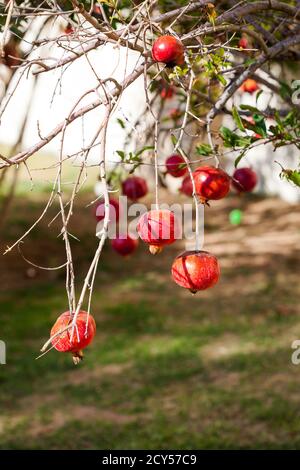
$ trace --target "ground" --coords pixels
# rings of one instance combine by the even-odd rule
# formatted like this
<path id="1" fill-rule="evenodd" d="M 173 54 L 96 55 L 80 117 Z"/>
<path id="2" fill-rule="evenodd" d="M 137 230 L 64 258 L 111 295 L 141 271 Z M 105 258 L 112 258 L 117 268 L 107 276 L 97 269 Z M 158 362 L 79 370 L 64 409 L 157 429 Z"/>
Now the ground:
<path id="1" fill-rule="evenodd" d="M 96 279 L 92 310 L 97 322 L 97 335 L 82 364 L 75 368 L 69 355 L 52 352 L 35 361 L 57 315 L 66 309 L 63 271 L 31 271 L 17 249 L 2 257 L 0 266 L 1 324 L 0 338 L 7 342 L 7 365 L 0 365 L 0 449 L 161 449 L 300 448 L 300 368 L 291 363 L 291 341 L 300 338 L 299 285 L 299 209 L 273 198 L 240 198 L 232 196 L 224 201 L 214 203 L 206 211 L 206 236 L 205 247 L 219 257 L 222 271 L 221 279 L 217 287 L 194 296 L 174 284 L 169 276 L 172 259 L 183 249 L 179 241 L 154 258 L 141 243 L 137 254 L 125 261 L 106 246 Z M 63 243 L 57 236 L 58 219 L 48 229 L 48 223 L 57 212 L 57 207 L 52 207 L 49 215 L 30 236 L 22 247 L 23 256 L 40 265 L 53 266 L 64 263 Z M 85 207 L 93 195 L 85 192 L 75 207 L 73 232 L 81 241 L 73 241 L 79 285 L 96 246 L 94 221 L 90 209 Z M 1 240 L 1 251 L 17 239 L 41 211 L 45 202 L 46 192 L 41 190 L 38 198 L 33 194 L 16 197 Z M 244 220 L 240 226 L 230 226 L 228 215 L 233 208 L 243 208 Z"/>

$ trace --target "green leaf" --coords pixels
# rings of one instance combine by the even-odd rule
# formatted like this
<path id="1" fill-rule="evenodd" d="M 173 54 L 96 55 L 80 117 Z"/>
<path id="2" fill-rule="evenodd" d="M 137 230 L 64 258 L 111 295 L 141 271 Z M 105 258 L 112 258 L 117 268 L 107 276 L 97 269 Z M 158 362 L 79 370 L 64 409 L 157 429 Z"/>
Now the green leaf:
<path id="1" fill-rule="evenodd" d="M 198 155 L 204 156 L 208 156 L 212 154 L 214 152 L 209 144 L 202 143 L 204 144 L 201 144 L 196 147 L 196 151 Z"/>
<path id="2" fill-rule="evenodd" d="M 123 162 L 125 158 L 125 152 L 123 151 L 117 150 L 116 152 L 120 157 L 122 160 Z"/>
<path id="3" fill-rule="evenodd" d="M 224 86 L 226 86 L 227 85 L 227 81 L 226 80 L 222 74 L 217 74 L 216 77 L 220 83 Z"/>
<path id="4" fill-rule="evenodd" d="M 123 130 L 124 128 L 125 130 L 125 125 L 123 121 L 119 118 L 118 117 L 117 121 Z"/>
<path id="5" fill-rule="evenodd" d="M 144 147 L 140 150 L 137 152 L 135 156 L 138 157 L 144 152 L 148 150 L 152 150 L 155 148 L 152 146 L 146 146 Z"/>
<path id="6" fill-rule="evenodd" d="M 259 98 L 263 92 L 263 90 L 260 90 L 256 95 L 256 105 L 257 103 Z"/>
<path id="7" fill-rule="evenodd" d="M 240 131 L 245 131 L 245 129 L 239 114 L 237 108 L 234 106 L 233 105 L 232 111 L 232 115 L 235 122 Z"/>
<path id="8" fill-rule="evenodd" d="M 249 105 L 240 105 L 240 109 L 243 110 L 247 110 L 253 113 L 260 113 L 260 112 L 256 107 Z"/>

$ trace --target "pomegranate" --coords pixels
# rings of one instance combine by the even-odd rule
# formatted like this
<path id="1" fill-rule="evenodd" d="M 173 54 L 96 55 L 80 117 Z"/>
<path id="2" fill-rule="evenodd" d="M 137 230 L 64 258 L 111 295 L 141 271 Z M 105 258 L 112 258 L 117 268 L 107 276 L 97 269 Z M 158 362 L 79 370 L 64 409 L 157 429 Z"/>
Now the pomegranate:
<path id="1" fill-rule="evenodd" d="M 176 257 L 173 263 L 171 270 L 173 280 L 179 285 L 190 290 L 193 294 L 200 290 L 204 290 L 213 286 L 218 282 L 220 275 L 220 270 L 217 258 L 211 254 L 205 251 L 185 251 L 185 252 Z"/>
<path id="2" fill-rule="evenodd" d="M 244 167 L 246 168 L 240 168 L 235 170 L 232 180 L 232 184 L 236 190 L 240 193 L 245 192 L 250 192 L 253 190 L 257 183 L 257 175 L 255 171 L 250 168 Z"/>
<path id="3" fill-rule="evenodd" d="M 120 212 L 120 208 L 119 203 L 116 199 L 110 198 L 109 203 L 109 220 L 115 222 L 119 221 Z M 95 215 L 98 221 L 100 221 L 104 219 L 105 215 L 105 203 L 106 202 L 102 201 L 96 206 Z"/>
<path id="4" fill-rule="evenodd" d="M 69 23 L 68 23 L 64 30 L 64 33 L 67 35 L 74 33 L 74 29 L 72 25 Z"/>
<path id="5" fill-rule="evenodd" d="M 142 215 L 137 226 L 137 230 L 140 237 L 145 243 L 149 244 L 149 251 L 153 254 L 159 253 L 163 248 L 166 245 L 172 244 L 175 240 L 175 236 L 176 220 L 173 212 L 169 210 L 152 210 Z"/>
<path id="6" fill-rule="evenodd" d="M 127 178 L 122 184 L 122 188 L 123 194 L 127 196 L 130 199 L 134 201 L 146 195 L 148 191 L 147 183 L 146 183 L 145 179 L 135 176 L 134 176 Z"/>
<path id="7" fill-rule="evenodd" d="M 230 179 L 226 172 L 218 168 L 213 167 L 209 166 L 204 166 L 196 169 L 193 174 L 194 178 L 196 193 L 200 198 L 202 202 L 206 202 L 210 200 L 218 200 L 224 198 L 228 194 L 230 187 Z"/>
<path id="8" fill-rule="evenodd" d="M 184 49 L 183 45 L 181 41 L 170 35 L 164 35 L 155 40 L 152 49 L 152 55 L 153 59 L 157 62 L 162 62 L 171 67 L 178 65 L 182 65 L 184 62 Z"/>
<path id="9" fill-rule="evenodd" d="M 192 197 L 193 193 L 193 188 L 192 181 L 189 173 L 183 180 L 180 188 L 179 191 L 189 197 Z"/>
<path id="10" fill-rule="evenodd" d="M 187 166 L 184 159 L 181 155 L 177 154 L 176 154 L 169 156 L 166 160 L 166 165 L 167 173 L 171 175 L 176 178 L 185 175 L 188 170 L 187 171 Z"/>
<path id="11" fill-rule="evenodd" d="M 243 92 L 247 92 L 251 94 L 252 94 L 258 90 L 259 90 L 259 87 L 257 82 L 255 81 L 257 80 L 251 79 L 249 78 L 250 79 L 246 79 L 239 89 Z"/>
<path id="12" fill-rule="evenodd" d="M 138 240 L 133 238 L 128 234 L 124 235 L 123 233 L 123 235 L 119 235 L 119 236 L 112 240 L 111 245 L 114 250 L 120 255 L 125 257 L 133 253 L 136 249 L 138 245 Z"/>
<path id="13" fill-rule="evenodd" d="M 248 41 L 246 37 L 242 37 L 239 41 L 238 46 L 243 49 L 247 49 L 248 47 Z"/>
<path id="14" fill-rule="evenodd" d="M 174 87 L 172 85 L 166 84 L 162 87 L 160 95 L 162 99 L 171 99 L 174 95 Z"/>
<path id="15" fill-rule="evenodd" d="M 88 346 L 94 338 L 96 330 L 96 324 L 94 318 L 85 311 L 82 310 L 78 312 L 75 328 L 71 327 L 52 339 L 52 344 L 55 349 L 60 352 L 71 352 L 73 355 L 73 360 L 76 365 L 83 358 L 83 354 L 82 350 Z M 73 317 L 68 310 L 59 316 L 51 330 L 51 337 L 70 324 L 73 318 Z"/>

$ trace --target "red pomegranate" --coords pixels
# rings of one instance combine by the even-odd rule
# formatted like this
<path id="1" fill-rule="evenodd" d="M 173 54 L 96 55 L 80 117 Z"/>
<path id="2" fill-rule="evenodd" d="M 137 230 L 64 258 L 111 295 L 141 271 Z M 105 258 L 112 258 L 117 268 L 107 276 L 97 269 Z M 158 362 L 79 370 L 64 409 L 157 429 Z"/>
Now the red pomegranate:
<path id="1" fill-rule="evenodd" d="M 243 92 L 247 92 L 251 94 L 252 94 L 258 90 L 259 90 L 259 87 L 257 82 L 255 81 L 257 80 L 252 79 L 248 78 L 250 79 L 246 79 L 241 86 L 240 89 Z"/>
<path id="2" fill-rule="evenodd" d="M 210 200 L 218 200 L 224 198 L 228 194 L 230 187 L 230 179 L 226 172 L 218 168 L 210 166 L 204 166 L 202 167 L 198 167 L 193 174 L 194 178 L 196 193 L 200 198 L 202 202 L 206 202 Z"/>
<path id="3" fill-rule="evenodd" d="M 243 49 L 247 49 L 248 47 L 248 41 L 246 37 L 242 37 L 239 41 L 238 46 Z"/>
<path id="4" fill-rule="evenodd" d="M 180 188 L 179 191 L 189 197 L 192 197 L 193 193 L 193 188 L 192 181 L 189 173 L 183 180 Z"/>
<path id="5" fill-rule="evenodd" d="M 94 318 L 85 311 L 79 311 L 76 321 L 76 325 L 73 331 L 73 327 L 71 327 L 52 339 L 52 344 L 55 349 L 60 352 L 71 352 L 73 355 L 73 360 L 76 365 L 83 357 L 83 353 L 82 350 L 88 346 L 94 338 L 96 330 L 96 324 Z M 51 337 L 70 324 L 73 318 L 73 317 L 68 310 L 59 316 L 51 330 Z"/>
<path id="6" fill-rule="evenodd" d="M 166 84 L 162 87 L 160 94 L 162 99 L 171 99 L 174 95 L 174 87 L 172 85 Z"/>
<path id="7" fill-rule="evenodd" d="M 149 244 L 149 251 L 153 254 L 159 253 L 163 248 L 166 245 L 172 244 L 175 240 L 176 232 L 176 220 L 173 212 L 169 210 L 151 210 L 140 217 L 137 227 L 137 230 L 140 237 L 145 243 Z"/>
<path id="8" fill-rule="evenodd" d="M 167 173 L 171 175 L 176 178 L 185 175 L 187 172 L 187 166 L 184 159 L 181 155 L 177 154 L 176 154 L 169 156 L 166 160 L 165 164 L 166 164 Z"/>
<path id="9" fill-rule="evenodd" d="M 74 29 L 72 25 L 69 23 L 68 23 L 64 30 L 64 33 L 67 35 L 74 33 Z"/>
<path id="10" fill-rule="evenodd" d="M 236 169 L 233 175 L 232 180 L 232 184 L 236 190 L 240 193 L 245 192 L 250 192 L 253 190 L 257 183 L 257 175 L 255 171 L 250 168 L 244 167 L 246 168 L 242 168 Z"/>
<path id="11" fill-rule="evenodd" d="M 120 214 L 120 208 L 119 203 L 116 199 L 110 198 L 109 203 L 109 220 L 114 222 L 118 222 Z M 100 221 L 104 219 L 105 215 L 105 203 L 103 200 L 96 206 L 95 215 L 98 221 Z"/>
<path id="12" fill-rule="evenodd" d="M 146 195 L 148 191 L 147 183 L 146 183 L 145 179 L 135 176 L 134 176 L 127 178 L 122 184 L 122 188 L 123 194 L 127 196 L 130 199 L 134 201 Z"/>
<path id="13" fill-rule="evenodd" d="M 193 294 L 200 290 L 204 290 L 213 286 L 218 282 L 220 275 L 220 270 L 217 258 L 211 254 L 205 251 L 185 251 L 185 252 L 176 257 L 173 263 L 171 270 L 173 280 L 179 285 L 190 290 Z"/>
<path id="14" fill-rule="evenodd" d="M 158 62 L 162 62 L 171 67 L 178 65 L 182 65 L 184 62 L 184 49 L 183 45 L 180 40 L 176 39 L 174 36 L 168 35 L 164 35 L 155 40 L 152 49 L 152 56 L 154 60 Z"/>
<path id="15" fill-rule="evenodd" d="M 125 257 L 133 253 L 136 249 L 138 245 L 138 240 L 133 238 L 128 234 L 123 235 L 119 235 L 119 236 L 112 240 L 111 245 L 114 250 L 120 255 Z"/>

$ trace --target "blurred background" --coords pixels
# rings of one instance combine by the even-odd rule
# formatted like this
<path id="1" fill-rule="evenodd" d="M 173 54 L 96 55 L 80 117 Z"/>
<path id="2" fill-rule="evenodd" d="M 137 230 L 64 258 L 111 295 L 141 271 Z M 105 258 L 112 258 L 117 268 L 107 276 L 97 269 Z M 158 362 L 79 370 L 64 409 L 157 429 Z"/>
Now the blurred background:
<path id="1" fill-rule="evenodd" d="M 2 256 L 3 252 L 25 233 L 35 220 L 39 218 L 48 200 L 55 171 L 51 166 L 56 160 L 59 142 L 55 141 L 44 153 L 32 156 L 28 162 L 29 169 L 9 169 L 1 178 L 0 243 L 1 254 L 0 271 L 0 337 L 7 345 L 7 365 L 0 365 L 0 449 L 91 449 L 300 448 L 300 411 L 299 404 L 300 368 L 291 363 L 292 342 L 300 337 L 299 286 L 300 236 L 299 190 L 279 178 L 280 169 L 270 162 L 270 150 L 264 149 L 250 159 L 261 179 L 256 194 L 238 197 L 235 193 L 205 209 L 205 248 L 219 257 L 222 273 L 221 280 L 214 288 L 193 296 L 173 283 L 170 276 L 170 266 L 173 259 L 185 246 L 180 240 L 153 258 L 142 243 L 135 255 L 125 260 L 114 253 L 108 243 L 105 247 L 96 279 L 91 310 L 97 322 L 97 335 L 82 364 L 75 368 L 69 355 L 52 352 L 36 360 L 55 320 L 67 307 L 64 270 L 40 270 L 26 261 L 48 268 L 65 263 L 64 245 L 59 235 L 61 223 L 57 215 L 59 208 L 55 202 L 21 246 Z M 57 80 L 32 82 L 33 92 L 23 84 L 11 103 L 1 125 L 1 144 L 3 154 L 32 144 L 38 139 L 37 120 L 44 134 L 68 112 L 86 78 L 81 64 L 80 72 L 67 71 L 62 85 L 69 93 L 57 94 L 52 105 L 48 107 Z M 79 239 L 72 242 L 78 287 L 82 282 L 96 247 L 94 210 L 87 205 L 95 198 L 98 170 L 92 166 L 80 195 L 76 200 L 69 231 Z M 130 89 L 120 112 L 130 120 L 140 108 L 142 82 Z M 115 150 L 122 148 L 125 134 L 116 122 L 109 131 L 108 154 L 115 159 Z M 76 150 L 83 138 L 81 122 L 67 132 L 66 153 Z M 190 202 L 175 189 L 160 192 L 162 202 Z M 65 195 L 78 170 L 74 161 L 65 165 Z M 102 118 L 98 111 L 85 118 L 84 131 L 92 136 L 94 120 Z M 281 150 L 280 162 L 296 158 L 287 150 Z M 120 74 L 124 73 L 124 60 L 116 57 Z M 99 71 L 108 58 L 97 55 Z M 154 198 L 151 194 L 141 202 L 151 204 Z M 240 210 L 241 220 L 232 215 L 233 210 Z M 2 73 L 8 72 L 3 63 Z M 131 66 L 136 66 L 132 55 Z"/>

